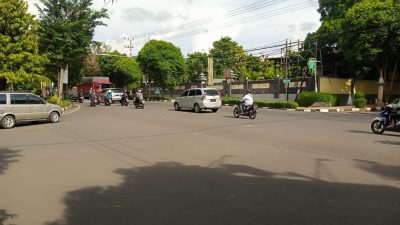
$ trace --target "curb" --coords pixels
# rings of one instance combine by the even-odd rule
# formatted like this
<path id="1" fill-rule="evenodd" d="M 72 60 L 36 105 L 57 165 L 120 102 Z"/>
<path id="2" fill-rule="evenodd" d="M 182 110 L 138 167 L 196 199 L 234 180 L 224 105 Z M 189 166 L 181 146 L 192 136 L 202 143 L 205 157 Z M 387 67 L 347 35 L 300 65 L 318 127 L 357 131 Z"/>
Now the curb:
<path id="1" fill-rule="evenodd" d="M 358 108 L 298 108 L 296 109 L 274 109 L 277 110 L 283 110 L 291 112 L 311 112 L 330 113 L 357 112 L 372 112 L 381 110 L 378 108 L 366 108 L 362 109 Z M 232 107 L 237 105 L 223 104 L 221 105 L 223 106 L 228 107 Z M 271 109 L 273 108 L 261 107 L 257 107 L 260 109 Z"/>
<path id="2" fill-rule="evenodd" d="M 77 110 L 80 109 L 80 105 L 72 105 L 72 104 L 69 106 L 61 108 L 62 114 L 68 114 L 67 111 L 70 111 L 68 110 L 75 108 L 73 107 L 77 106 Z"/>

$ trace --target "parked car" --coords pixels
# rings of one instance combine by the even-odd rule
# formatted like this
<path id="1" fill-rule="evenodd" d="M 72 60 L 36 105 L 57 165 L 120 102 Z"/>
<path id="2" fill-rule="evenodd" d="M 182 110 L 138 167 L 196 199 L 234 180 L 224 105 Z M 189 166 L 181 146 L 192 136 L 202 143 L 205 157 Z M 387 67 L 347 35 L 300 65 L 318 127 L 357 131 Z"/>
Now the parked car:
<path id="1" fill-rule="evenodd" d="M 56 105 L 48 103 L 39 97 L 33 94 L 20 92 L 0 92 L 0 116 L 1 126 L 6 129 L 13 128 L 17 122 L 22 121 L 37 121 L 46 120 L 50 122 L 55 123 L 59 122 L 62 114 L 62 111 L 60 107 Z"/>
<path id="2" fill-rule="evenodd" d="M 117 101 L 119 102 L 120 101 L 123 94 L 124 93 L 122 89 L 118 88 L 105 88 L 107 89 L 103 89 L 101 93 L 100 98 L 101 102 L 104 102 L 104 98 L 106 95 L 109 89 L 110 91 L 111 89 L 112 95 L 112 99 L 113 103 L 117 102 Z"/>
<path id="3" fill-rule="evenodd" d="M 180 96 L 175 99 L 174 107 L 177 112 L 183 108 L 191 109 L 198 113 L 202 110 L 207 110 L 209 109 L 216 113 L 221 107 L 222 103 L 219 91 L 217 89 L 207 88 L 196 88 L 194 89 L 190 89 L 183 92 Z"/>

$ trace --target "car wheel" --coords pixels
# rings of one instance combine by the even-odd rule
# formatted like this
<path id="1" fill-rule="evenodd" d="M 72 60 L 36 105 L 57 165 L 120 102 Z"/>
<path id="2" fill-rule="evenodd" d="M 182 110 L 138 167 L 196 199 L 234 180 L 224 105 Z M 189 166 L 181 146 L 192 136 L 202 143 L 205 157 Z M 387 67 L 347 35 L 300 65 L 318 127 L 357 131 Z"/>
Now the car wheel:
<path id="1" fill-rule="evenodd" d="M 12 116 L 8 116 L 10 115 L 6 116 L 2 119 L 1 124 L 4 129 L 10 129 L 14 127 L 15 125 L 15 118 Z"/>
<path id="2" fill-rule="evenodd" d="M 201 111 L 201 109 L 199 105 L 197 104 L 194 105 L 194 110 L 196 113 L 200 113 Z"/>
<path id="3" fill-rule="evenodd" d="M 213 111 L 214 113 L 219 111 L 217 110 L 219 109 L 212 109 L 212 113 Z"/>
<path id="4" fill-rule="evenodd" d="M 180 111 L 181 109 L 179 105 L 180 104 L 176 102 L 175 101 L 174 106 L 175 111 Z"/>
<path id="5" fill-rule="evenodd" d="M 56 112 L 52 112 L 49 116 L 49 121 L 52 123 L 58 123 L 60 119 L 60 117 L 58 113 Z"/>

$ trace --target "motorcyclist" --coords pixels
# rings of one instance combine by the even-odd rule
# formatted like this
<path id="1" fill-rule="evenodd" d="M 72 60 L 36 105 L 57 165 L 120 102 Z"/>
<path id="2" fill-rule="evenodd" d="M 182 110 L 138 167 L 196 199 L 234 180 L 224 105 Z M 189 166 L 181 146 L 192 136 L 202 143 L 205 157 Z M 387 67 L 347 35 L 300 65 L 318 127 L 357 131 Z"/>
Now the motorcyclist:
<path id="1" fill-rule="evenodd" d="M 397 120 L 398 118 L 396 117 L 399 117 L 400 103 L 399 99 L 397 99 L 394 101 L 395 102 L 386 106 L 389 108 L 389 113 L 388 111 L 390 118 L 390 125 L 387 127 L 390 128 L 397 126 L 395 125 L 400 125 L 400 119 L 398 122 Z"/>
<path id="2" fill-rule="evenodd" d="M 128 96 L 127 91 L 124 91 L 121 97 L 121 103 L 127 102 L 128 100 Z"/>
<path id="3" fill-rule="evenodd" d="M 112 101 L 112 91 L 110 90 L 108 90 L 106 96 L 106 100 L 108 101 Z"/>
<path id="4" fill-rule="evenodd" d="M 242 113 L 243 111 L 244 113 L 245 108 L 247 108 L 249 106 L 253 105 L 253 96 L 252 96 L 250 91 L 248 89 L 243 97 L 240 101 L 241 102 L 239 107 Z"/>
<path id="5" fill-rule="evenodd" d="M 143 101 L 143 95 L 141 90 L 139 88 L 135 94 L 134 98 L 134 102 L 132 103 L 136 104 L 139 103 Z"/>
<path id="6" fill-rule="evenodd" d="M 97 97 L 96 94 L 96 92 L 92 91 L 91 93 L 90 91 L 89 98 L 92 104 L 93 103 L 94 103 Z"/>

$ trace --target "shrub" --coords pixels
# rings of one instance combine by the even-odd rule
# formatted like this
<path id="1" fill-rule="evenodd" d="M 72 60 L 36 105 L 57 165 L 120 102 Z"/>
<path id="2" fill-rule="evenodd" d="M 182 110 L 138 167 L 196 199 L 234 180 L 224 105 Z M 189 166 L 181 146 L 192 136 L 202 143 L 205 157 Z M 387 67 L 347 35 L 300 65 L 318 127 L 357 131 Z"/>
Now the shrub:
<path id="1" fill-rule="evenodd" d="M 56 95 L 53 96 L 47 100 L 49 103 L 59 105 L 61 107 L 65 107 L 70 105 L 70 100 L 66 100 L 60 101 L 60 98 Z"/>
<path id="2" fill-rule="evenodd" d="M 259 101 L 254 101 L 254 105 L 255 104 L 259 107 L 270 107 L 267 105 L 270 105 L 268 104 L 272 102 L 267 101 L 263 101 L 257 100 Z"/>
<path id="3" fill-rule="evenodd" d="M 265 107 L 277 109 L 294 109 L 298 108 L 298 104 L 295 102 L 279 102 L 261 101 L 256 101 L 254 102 L 257 106 L 261 107 Z"/>
<path id="4" fill-rule="evenodd" d="M 272 102 L 268 103 L 268 105 L 269 108 L 282 109 L 294 109 L 298 108 L 298 103 L 294 102 Z"/>
<path id="5" fill-rule="evenodd" d="M 364 98 L 356 98 L 354 101 L 355 106 L 358 108 L 364 108 L 366 106 L 367 100 Z"/>
<path id="6" fill-rule="evenodd" d="M 225 97 L 222 101 L 223 104 L 235 105 L 239 104 L 240 100 L 236 98 L 229 97 Z"/>
<path id="7" fill-rule="evenodd" d="M 338 99 L 337 97 L 333 95 L 328 93 L 314 92 L 302 92 L 299 96 L 299 97 L 296 101 L 299 105 L 304 107 L 308 107 L 312 105 L 316 102 L 324 102 L 331 103 L 332 106 L 336 105 Z"/>
<path id="8" fill-rule="evenodd" d="M 359 93 L 355 93 L 354 98 L 354 99 L 365 98 L 365 94 L 361 92 L 357 92 Z"/>

